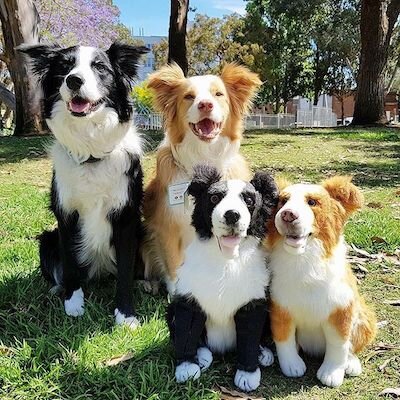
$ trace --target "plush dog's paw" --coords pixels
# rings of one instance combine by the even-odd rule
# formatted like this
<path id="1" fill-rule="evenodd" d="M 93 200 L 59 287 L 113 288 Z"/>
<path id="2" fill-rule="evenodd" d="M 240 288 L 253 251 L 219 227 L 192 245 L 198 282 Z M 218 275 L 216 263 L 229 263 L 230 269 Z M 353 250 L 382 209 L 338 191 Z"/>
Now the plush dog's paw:
<path id="1" fill-rule="evenodd" d="M 346 364 L 345 370 L 345 374 L 349 376 L 359 376 L 362 372 L 362 367 L 358 357 L 352 354 L 349 354 L 348 360 Z"/>
<path id="2" fill-rule="evenodd" d="M 304 362 L 299 355 L 295 354 L 297 355 L 294 357 L 289 358 L 285 359 L 279 359 L 280 368 L 281 368 L 283 374 L 288 377 L 299 377 L 303 376 L 306 371 L 306 366 Z"/>
<path id="3" fill-rule="evenodd" d="M 237 369 L 234 380 L 235 385 L 241 390 L 245 392 L 249 392 L 254 390 L 258 388 L 260 384 L 261 377 L 261 373 L 260 368 L 258 368 L 253 372 L 249 372 Z"/>
<path id="4" fill-rule="evenodd" d="M 197 354 L 196 359 L 201 370 L 203 371 L 209 368 L 212 363 L 213 359 L 213 356 L 211 351 L 206 347 L 201 347 L 197 349 Z"/>
<path id="5" fill-rule="evenodd" d="M 195 380 L 199 378 L 201 374 L 201 371 L 199 365 L 189 362 L 183 362 L 176 367 L 175 374 L 176 381 L 179 383 L 183 383 L 190 379 L 191 379 Z"/>
<path id="6" fill-rule="evenodd" d="M 83 292 L 81 288 L 77 289 L 79 290 L 74 291 L 70 299 L 64 301 L 64 305 L 66 314 L 73 317 L 82 316 L 84 313 L 84 296 Z"/>
<path id="7" fill-rule="evenodd" d="M 140 322 L 138 320 L 135 316 L 131 316 L 127 317 L 121 312 L 117 309 L 115 309 L 114 312 L 115 317 L 115 321 L 117 325 L 123 325 L 128 327 L 133 330 L 139 327 L 140 326 Z"/>
<path id="8" fill-rule="evenodd" d="M 271 350 L 266 347 L 260 346 L 260 353 L 258 359 L 260 365 L 264 367 L 271 366 L 274 362 L 274 356 Z"/>
<path id="9" fill-rule="evenodd" d="M 317 372 L 317 377 L 325 386 L 332 387 L 336 387 L 340 386 L 343 382 L 345 369 L 342 367 L 336 367 L 338 366 L 327 362 L 323 362 L 323 363 Z"/>

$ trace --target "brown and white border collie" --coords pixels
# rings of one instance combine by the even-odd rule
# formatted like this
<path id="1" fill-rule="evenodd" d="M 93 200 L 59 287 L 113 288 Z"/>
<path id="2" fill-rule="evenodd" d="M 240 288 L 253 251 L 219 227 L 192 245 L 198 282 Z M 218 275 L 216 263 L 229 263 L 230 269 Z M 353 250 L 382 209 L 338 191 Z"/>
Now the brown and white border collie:
<path id="1" fill-rule="evenodd" d="M 336 387 L 342 384 L 344 375 L 356 376 L 361 373 L 361 364 L 356 354 L 373 340 L 376 330 L 375 316 L 367 307 L 358 292 L 356 281 L 346 260 L 346 246 L 343 236 L 343 228 L 349 216 L 362 206 L 363 197 L 361 193 L 351 182 L 351 177 L 337 176 L 326 180 L 320 185 L 298 184 L 281 187 L 280 198 L 275 219 L 275 226 L 269 230 L 270 234 L 267 238 L 267 246 L 270 251 L 270 266 L 272 274 L 271 289 L 271 326 L 280 366 L 284 375 L 291 377 L 301 377 L 305 372 L 307 367 L 298 353 L 298 346 L 307 354 L 324 356 L 324 360 L 317 373 L 317 377 L 324 385 Z"/>
<path id="2" fill-rule="evenodd" d="M 184 195 L 192 177 L 194 165 L 201 163 L 206 163 L 217 168 L 223 179 L 238 179 L 247 180 L 251 177 L 248 167 L 239 150 L 243 128 L 243 119 L 261 82 L 256 74 L 251 72 L 245 67 L 230 63 L 224 67 L 220 76 L 208 75 L 186 78 L 180 68 L 175 64 L 161 68 L 149 77 L 149 86 L 154 92 L 156 106 L 163 113 L 166 127 L 165 138 L 158 151 L 157 158 L 156 175 L 145 190 L 144 213 L 148 234 L 148 238 L 143 249 L 143 256 L 146 278 L 152 278 L 162 272 L 168 283 L 174 280 L 177 267 L 182 264 L 184 248 L 194 239 L 194 230 L 190 223 L 191 211 L 184 206 Z"/>

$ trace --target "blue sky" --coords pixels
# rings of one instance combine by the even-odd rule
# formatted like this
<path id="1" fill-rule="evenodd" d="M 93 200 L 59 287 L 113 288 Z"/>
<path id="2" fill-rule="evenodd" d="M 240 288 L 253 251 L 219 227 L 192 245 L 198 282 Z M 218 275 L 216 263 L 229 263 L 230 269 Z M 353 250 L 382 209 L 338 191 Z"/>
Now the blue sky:
<path id="1" fill-rule="evenodd" d="M 170 7 L 170 0 L 114 0 L 114 4 L 118 6 L 121 12 L 120 18 L 123 23 L 134 30 L 134 35 L 139 35 L 139 28 L 144 28 L 144 35 L 162 35 L 166 36 L 168 33 Z M 245 9 L 246 4 L 244 0 L 190 0 L 190 6 L 196 8 L 196 13 L 206 14 L 214 17 L 218 17 L 235 12 L 243 14 Z M 194 13 L 189 13 L 189 19 L 194 16 Z"/>

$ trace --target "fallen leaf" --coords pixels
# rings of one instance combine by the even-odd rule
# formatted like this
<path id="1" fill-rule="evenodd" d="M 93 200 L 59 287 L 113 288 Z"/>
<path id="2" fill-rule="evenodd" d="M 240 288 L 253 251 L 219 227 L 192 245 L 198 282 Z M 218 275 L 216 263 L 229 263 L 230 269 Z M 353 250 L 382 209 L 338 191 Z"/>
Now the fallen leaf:
<path id="1" fill-rule="evenodd" d="M 379 393 L 379 396 L 383 396 L 390 395 L 394 397 L 400 397 L 400 388 L 387 388 L 385 389 Z"/>
<path id="2" fill-rule="evenodd" d="M 378 368 L 380 372 L 384 372 L 386 368 L 389 364 L 389 363 L 397 358 L 395 355 L 394 357 L 392 357 L 384 361 Z"/>
<path id="3" fill-rule="evenodd" d="M 380 329 L 388 325 L 389 322 L 386 320 L 381 321 L 377 322 L 377 326 L 379 330 Z"/>
<path id="4" fill-rule="evenodd" d="M 251 396 L 246 393 L 240 392 L 235 390 L 231 390 L 222 386 L 218 386 L 220 391 L 221 391 L 221 399 L 224 400 L 235 400 L 239 399 L 252 400 L 267 400 L 263 397 L 255 397 Z"/>
<path id="5" fill-rule="evenodd" d="M 380 342 L 379 342 L 373 346 L 373 349 L 378 350 L 400 350 L 400 345 L 396 345 Z"/>
<path id="6" fill-rule="evenodd" d="M 364 250 L 357 248 L 353 243 L 350 248 L 350 252 L 355 254 L 361 257 L 372 259 L 376 259 L 377 257 L 377 255 L 376 254 L 372 254 Z"/>
<path id="7" fill-rule="evenodd" d="M 399 189 L 395 191 L 395 195 L 398 196 L 400 196 L 400 189 Z"/>
<path id="8" fill-rule="evenodd" d="M 371 241 L 375 243 L 380 243 L 387 244 L 386 240 L 382 238 L 377 236 L 373 236 L 372 238 L 371 236 Z"/>
<path id="9" fill-rule="evenodd" d="M 376 202 L 371 202 L 365 205 L 370 208 L 379 209 L 383 208 L 383 207 L 382 203 Z"/>
<path id="10" fill-rule="evenodd" d="M 131 359 L 134 357 L 134 354 L 130 352 L 120 356 L 116 356 L 106 361 L 105 364 L 107 366 L 114 366 Z"/>
<path id="11" fill-rule="evenodd" d="M 386 304 L 387 304 L 395 306 L 400 306 L 400 299 L 396 300 L 389 300 L 383 302 Z"/>

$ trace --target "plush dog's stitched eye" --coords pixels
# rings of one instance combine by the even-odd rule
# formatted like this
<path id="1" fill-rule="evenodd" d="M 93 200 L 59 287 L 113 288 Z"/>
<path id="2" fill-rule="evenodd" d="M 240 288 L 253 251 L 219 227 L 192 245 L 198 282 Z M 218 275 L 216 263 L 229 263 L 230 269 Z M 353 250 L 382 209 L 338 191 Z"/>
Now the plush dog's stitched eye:
<path id="1" fill-rule="evenodd" d="M 247 206 L 254 206 L 254 199 L 252 197 L 248 196 L 244 196 L 244 200 Z"/>
<path id="2" fill-rule="evenodd" d="M 213 204 L 217 204 L 220 200 L 220 196 L 215 194 L 213 195 L 211 195 L 210 200 L 211 203 Z"/>
<path id="3" fill-rule="evenodd" d="M 215 96 L 216 95 L 218 97 L 225 95 L 221 92 L 216 92 Z"/>
<path id="4" fill-rule="evenodd" d="M 312 199 L 308 199 L 307 203 L 309 204 L 307 205 L 314 206 L 317 204 L 316 200 Z"/>
<path id="5" fill-rule="evenodd" d="M 184 97 L 184 99 L 189 100 L 194 100 L 195 96 L 194 98 L 194 95 L 190 94 L 186 94 Z"/>

